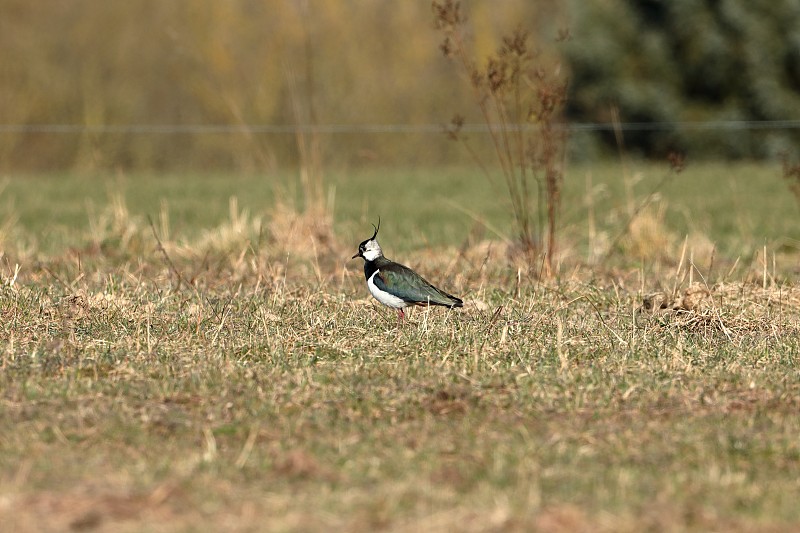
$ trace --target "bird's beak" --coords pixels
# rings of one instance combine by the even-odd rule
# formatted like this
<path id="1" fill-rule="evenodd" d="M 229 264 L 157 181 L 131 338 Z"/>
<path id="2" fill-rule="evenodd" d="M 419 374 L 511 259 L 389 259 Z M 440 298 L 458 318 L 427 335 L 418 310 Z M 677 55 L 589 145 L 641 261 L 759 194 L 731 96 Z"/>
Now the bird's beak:
<path id="1" fill-rule="evenodd" d="M 354 259 L 361 256 L 361 252 L 359 250 L 359 252 L 355 254 L 355 255 L 350 258 L 353 259 Z"/>

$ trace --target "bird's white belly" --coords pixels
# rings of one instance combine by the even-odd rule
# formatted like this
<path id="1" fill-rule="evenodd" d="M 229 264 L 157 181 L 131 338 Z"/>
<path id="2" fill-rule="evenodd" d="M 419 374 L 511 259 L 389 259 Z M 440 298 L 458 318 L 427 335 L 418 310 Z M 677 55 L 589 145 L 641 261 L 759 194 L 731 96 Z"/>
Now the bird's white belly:
<path id="1" fill-rule="evenodd" d="M 379 302 L 387 306 L 398 309 L 404 308 L 409 306 L 409 304 L 400 298 L 378 288 L 374 282 L 374 277 L 380 272 L 376 270 L 367 281 L 369 291 Z"/>

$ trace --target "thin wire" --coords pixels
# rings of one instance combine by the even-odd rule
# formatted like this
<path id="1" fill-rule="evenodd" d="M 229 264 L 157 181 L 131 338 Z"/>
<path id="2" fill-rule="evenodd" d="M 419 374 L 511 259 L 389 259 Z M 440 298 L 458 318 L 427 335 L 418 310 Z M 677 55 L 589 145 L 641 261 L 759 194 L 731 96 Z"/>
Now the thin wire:
<path id="1" fill-rule="evenodd" d="M 239 133 L 294 134 L 298 132 L 310 133 L 341 134 L 441 133 L 451 126 L 440 124 L 348 124 L 292 125 L 259 124 L 247 125 L 207 124 L 117 124 L 95 125 L 73 124 L 0 124 L 0 133 L 27 133 L 72 134 L 86 133 L 103 134 L 226 134 Z M 592 123 L 571 123 L 561 127 L 573 132 L 613 131 L 616 127 L 624 131 L 649 131 L 658 132 L 682 130 L 707 131 L 714 130 L 787 130 L 800 129 L 800 120 L 772 120 L 768 121 L 740 120 L 736 121 L 714 121 L 636 122 L 621 123 L 616 125 L 612 122 Z M 487 133 L 491 130 L 500 131 L 504 126 L 472 123 L 462 125 L 458 131 L 472 133 Z M 505 126 L 505 131 L 514 131 L 536 129 L 534 124 L 512 124 Z"/>

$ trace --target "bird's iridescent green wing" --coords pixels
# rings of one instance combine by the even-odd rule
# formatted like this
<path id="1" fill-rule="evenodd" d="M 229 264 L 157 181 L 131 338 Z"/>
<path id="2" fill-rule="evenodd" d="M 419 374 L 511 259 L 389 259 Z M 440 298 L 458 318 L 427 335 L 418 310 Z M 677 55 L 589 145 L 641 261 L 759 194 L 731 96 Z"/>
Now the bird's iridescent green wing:
<path id="1" fill-rule="evenodd" d="M 374 281 L 377 287 L 394 295 L 410 303 L 442 305 L 450 307 L 461 306 L 461 300 L 438 289 L 408 267 L 395 263 L 381 266 L 380 272 Z"/>

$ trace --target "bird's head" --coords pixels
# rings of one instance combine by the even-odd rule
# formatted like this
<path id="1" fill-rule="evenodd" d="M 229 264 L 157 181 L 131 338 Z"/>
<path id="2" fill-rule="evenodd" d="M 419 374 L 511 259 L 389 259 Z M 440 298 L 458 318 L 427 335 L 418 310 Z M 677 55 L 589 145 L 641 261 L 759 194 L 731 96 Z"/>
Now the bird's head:
<path id="1" fill-rule="evenodd" d="M 375 230 L 373 236 L 359 244 L 358 252 L 350 259 L 361 257 L 367 261 L 373 261 L 383 255 L 381 248 L 377 240 L 377 236 L 380 226 L 380 217 L 377 226 L 373 225 Z"/>

